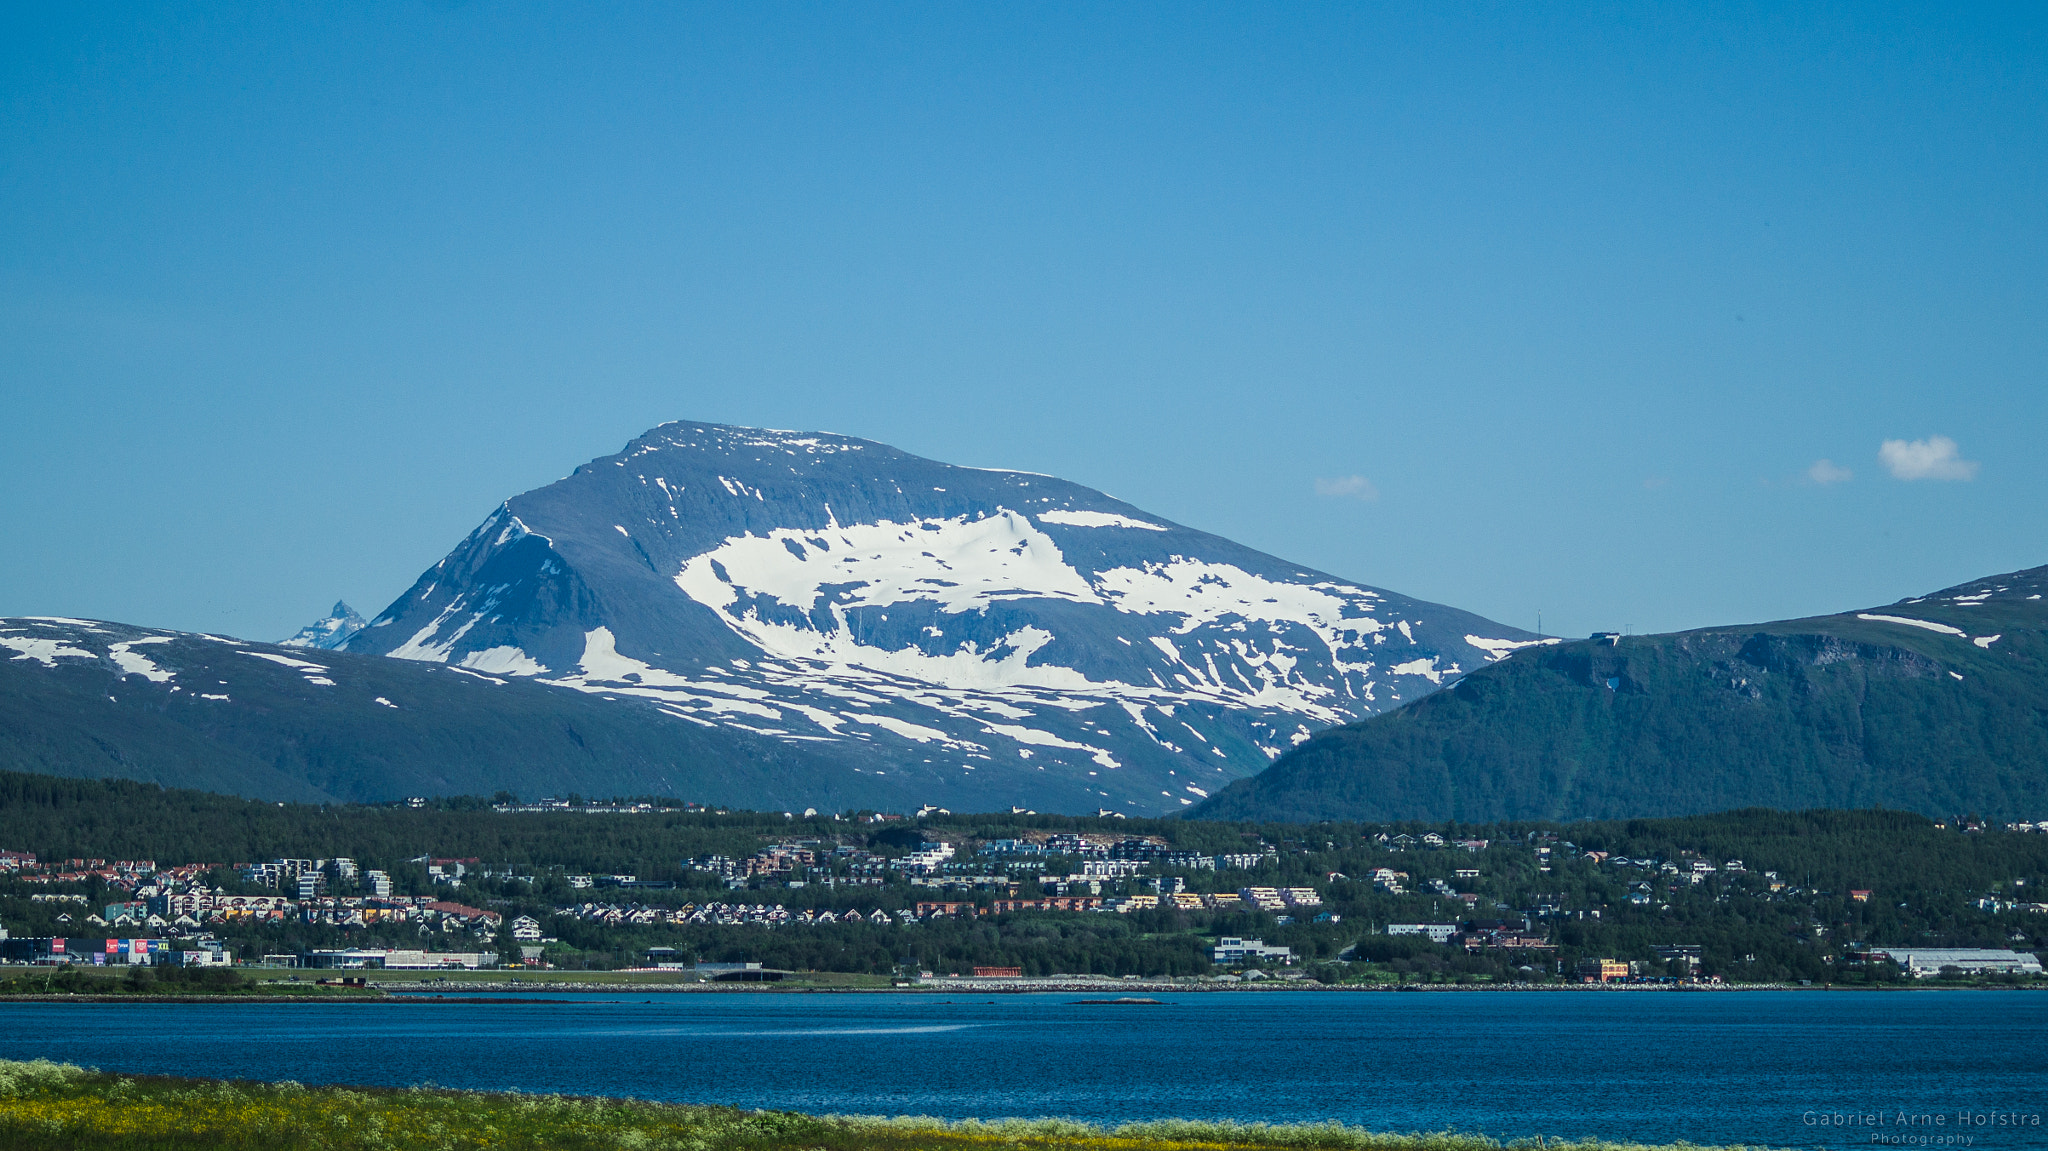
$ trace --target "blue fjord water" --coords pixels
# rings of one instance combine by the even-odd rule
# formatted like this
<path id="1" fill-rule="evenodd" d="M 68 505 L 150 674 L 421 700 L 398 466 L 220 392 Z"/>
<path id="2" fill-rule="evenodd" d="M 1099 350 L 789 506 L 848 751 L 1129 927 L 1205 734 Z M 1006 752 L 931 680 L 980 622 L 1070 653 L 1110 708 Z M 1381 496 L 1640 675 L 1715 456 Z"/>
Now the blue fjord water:
<path id="1" fill-rule="evenodd" d="M 125 1072 L 615 1095 L 813 1112 L 919 1114 L 953 1117 L 1063 1116 L 1101 1122 L 1173 1117 L 1299 1122 L 1333 1119 L 1378 1130 L 1467 1130 L 1499 1135 L 1812 1146 L 2048 1147 L 2048 994 L 2020 992 L 1818 992 L 1328 994 L 1251 992 L 1160 995 L 1163 1006 L 1084 1005 L 1077 995 L 708 994 L 569 996 L 543 1003 L 0 1005 L 0 1058 L 51 1058 Z"/>

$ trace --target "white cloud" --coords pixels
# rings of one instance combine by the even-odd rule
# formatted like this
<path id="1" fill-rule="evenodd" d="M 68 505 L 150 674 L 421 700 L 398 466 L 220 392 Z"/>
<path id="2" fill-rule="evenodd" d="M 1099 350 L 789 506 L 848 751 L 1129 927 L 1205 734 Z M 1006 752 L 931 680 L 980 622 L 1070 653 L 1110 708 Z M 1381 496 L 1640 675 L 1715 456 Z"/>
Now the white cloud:
<path id="1" fill-rule="evenodd" d="M 1359 474 L 1335 478 L 1319 478 L 1314 481 L 1314 490 L 1319 496 L 1356 499 L 1369 502 L 1379 499 L 1379 490 L 1367 479 Z"/>
<path id="2" fill-rule="evenodd" d="M 1855 475 L 1852 470 L 1835 464 L 1832 460 L 1823 458 L 1815 462 L 1807 471 L 1806 475 L 1814 484 L 1826 485 L 1848 481 Z"/>
<path id="3" fill-rule="evenodd" d="M 1958 446 L 1950 437 L 1936 435 L 1924 440 L 1885 440 L 1880 447 L 1879 458 L 1893 477 L 1903 480 L 1973 480 L 1979 469 L 1980 463 L 1957 458 Z"/>

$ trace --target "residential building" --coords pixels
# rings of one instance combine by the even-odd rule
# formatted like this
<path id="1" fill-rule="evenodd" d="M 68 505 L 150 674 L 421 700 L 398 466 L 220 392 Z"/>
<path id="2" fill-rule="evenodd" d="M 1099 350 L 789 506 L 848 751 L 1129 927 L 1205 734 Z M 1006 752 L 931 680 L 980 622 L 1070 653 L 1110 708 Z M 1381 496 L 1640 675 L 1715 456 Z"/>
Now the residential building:
<path id="1" fill-rule="evenodd" d="M 1385 933 L 1390 936 L 1411 935 L 1425 936 L 1437 943 L 1445 943 L 1458 933 L 1458 925 L 1454 923 L 1389 923 L 1386 928 Z"/>
<path id="2" fill-rule="evenodd" d="M 1212 952 L 1213 962 L 1220 965 L 1232 965 L 1272 961 L 1284 964 L 1291 964 L 1294 958 L 1291 948 L 1265 945 L 1262 939 L 1248 939 L 1224 936 L 1219 938 Z"/>
<path id="3" fill-rule="evenodd" d="M 1575 974 L 1581 982 L 1592 983 L 1600 983 L 1627 979 L 1631 973 L 1629 964 L 1620 960 L 1608 958 L 1587 958 L 1579 961 L 1575 968 Z"/>
<path id="4" fill-rule="evenodd" d="M 1041 889 L 1050 894 L 1065 896 L 1082 895 L 1100 895 L 1102 891 L 1102 880 L 1072 876 L 1062 879 L 1047 877 L 1039 879 Z"/>
<path id="5" fill-rule="evenodd" d="M 990 904 L 991 913 L 998 914 L 1021 911 L 1091 911 L 1100 909 L 1104 903 L 1100 898 L 1088 896 L 1064 895 L 1029 899 L 997 899 Z"/>
<path id="6" fill-rule="evenodd" d="M 1281 911 L 1288 905 L 1282 898 L 1278 889 L 1269 887 L 1246 887 L 1239 890 L 1239 897 L 1244 904 L 1264 911 Z"/>
<path id="7" fill-rule="evenodd" d="M 952 844 L 943 842 L 929 845 L 922 849 L 905 856 L 895 861 L 895 865 L 903 870 L 919 872 L 929 872 L 935 870 L 954 855 L 955 849 Z"/>
<path id="8" fill-rule="evenodd" d="M 1701 963 L 1702 949 L 1701 945 L 1674 945 L 1659 945 L 1653 948 L 1659 960 L 1668 964 L 1675 961 L 1681 963 L 1689 974 Z"/>

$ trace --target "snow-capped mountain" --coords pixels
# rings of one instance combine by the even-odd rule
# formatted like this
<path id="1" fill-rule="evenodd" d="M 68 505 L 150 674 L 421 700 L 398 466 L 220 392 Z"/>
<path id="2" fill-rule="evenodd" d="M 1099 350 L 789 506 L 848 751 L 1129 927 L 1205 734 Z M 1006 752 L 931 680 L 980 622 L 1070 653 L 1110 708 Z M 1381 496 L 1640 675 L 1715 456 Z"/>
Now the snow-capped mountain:
<path id="1" fill-rule="evenodd" d="M 1335 578 L 1170 522 L 1087 488 L 1045 475 L 947 465 L 846 436 L 671 422 L 548 486 L 510 499 L 343 648 L 652 702 L 676 718 L 848 754 L 846 771 L 891 774 L 946 806 L 957 795 L 1006 796 L 1020 806 L 1073 808 L 1073 784 L 1104 808 L 1134 813 L 1176 810 L 1263 766 L 1314 731 L 1398 706 L 1534 639 L 1468 613 Z"/>
<path id="2" fill-rule="evenodd" d="M 281 642 L 280 646 L 324 650 L 337 650 L 351 637 L 368 624 L 364 619 L 344 602 L 337 601 L 329 616 L 303 628 L 292 637 Z"/>

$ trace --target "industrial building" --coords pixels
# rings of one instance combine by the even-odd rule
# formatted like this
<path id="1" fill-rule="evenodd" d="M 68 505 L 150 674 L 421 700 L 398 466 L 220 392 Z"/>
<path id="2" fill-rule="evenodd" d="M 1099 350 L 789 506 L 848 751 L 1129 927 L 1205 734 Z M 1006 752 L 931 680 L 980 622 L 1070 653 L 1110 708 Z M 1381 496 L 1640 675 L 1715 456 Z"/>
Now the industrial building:
<path id="1" fill-rule="evenodd" d="M 2004 974 L 2039 976 L 2045 971 L 2038 958 L 2030 953 L 1998 949 L 1954 948 L 1874 948 L 1861 954 L 1868 960 L 1891 960 L 1913 979 L 1937 978 L 1945 968 L 1952 968 L 1961 975 Z"/>

